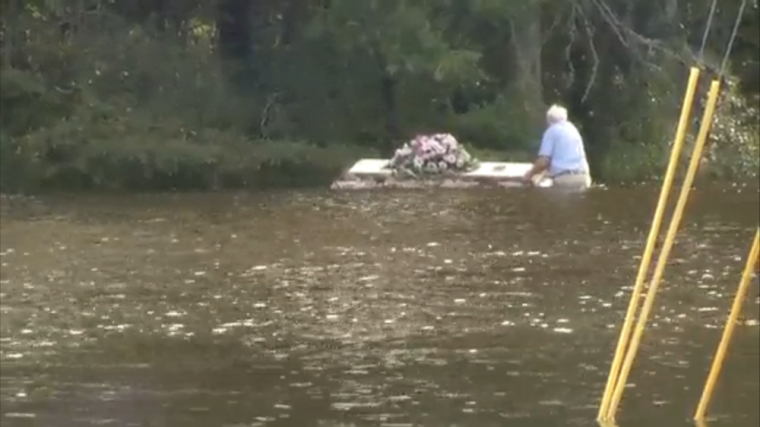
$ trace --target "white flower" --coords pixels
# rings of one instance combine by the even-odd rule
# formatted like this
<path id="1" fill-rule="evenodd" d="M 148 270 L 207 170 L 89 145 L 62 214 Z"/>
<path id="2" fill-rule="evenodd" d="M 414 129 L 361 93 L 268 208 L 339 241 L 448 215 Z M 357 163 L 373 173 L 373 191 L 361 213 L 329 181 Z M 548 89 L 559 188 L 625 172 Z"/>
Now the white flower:
<path id="1" fill-rule="evenodd" d="M 456 156 L 453 154 L 447 154 L 447 155 L 443 157 L 443 159 L 447 164 L 451 165 L 455 164 L 457 160 L 457 156 Z"/>
<path id="2" fill-rule="evenodd" d="M 425 171 L 430 173 L 434 173 L 438 172 L 438 168 L 436 163 L 431 162 L 425 164 L 424 169 Z"/>
<path id="3" fill-rule="evenodd" d="M 448 169 L 448 165 L 446 162 L 442 161 L 438 163 L 438 168 L 440 171 L 444 171 Z"/>
<path id="4" fill-rule="evenodd" d="M 441 140 L 443 144 L 451 149 L 458 147 L 458 142 L 454 136 L 450 134 L 443 134 Z"/>
<path id="5" fill-rule="evenodd" d="M 403 162 L 407 156 L 400 148 L 398 151 L 397 149 L 393 157 L 390 162 L 391 165 L 394 165 L 399 164 Z"/>

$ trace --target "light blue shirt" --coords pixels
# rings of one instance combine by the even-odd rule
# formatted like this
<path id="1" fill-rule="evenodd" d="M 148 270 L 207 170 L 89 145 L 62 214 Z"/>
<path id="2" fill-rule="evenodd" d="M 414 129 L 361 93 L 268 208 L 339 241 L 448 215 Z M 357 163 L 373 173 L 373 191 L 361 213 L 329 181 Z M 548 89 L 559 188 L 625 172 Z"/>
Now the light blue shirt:
<path id="1" fill-rule="evenodd" d="M 562 121 L 553 124 L 547 128 L 543 135 L 538 155 L 550 158 L 550 166 L 548 172 L 551 177 L 565 172 L 588 172 L 589 169 L 582 137 L 576 127 L 570 121 Z"/>

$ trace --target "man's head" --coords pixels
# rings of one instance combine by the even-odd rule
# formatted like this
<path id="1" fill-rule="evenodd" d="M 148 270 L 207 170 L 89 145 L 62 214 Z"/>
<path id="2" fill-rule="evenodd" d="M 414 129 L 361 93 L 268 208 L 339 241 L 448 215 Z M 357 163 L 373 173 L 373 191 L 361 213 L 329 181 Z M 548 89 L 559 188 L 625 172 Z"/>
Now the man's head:
<path id="1" fill-rule="evenodd" d="M 566 121 L 568 117 L 568 111 L 563 107 L 559 106 L 555 104 L 551 106 L 548 110 L 546 114 L 547 123 L 550 125 L 560 122 Z"/>

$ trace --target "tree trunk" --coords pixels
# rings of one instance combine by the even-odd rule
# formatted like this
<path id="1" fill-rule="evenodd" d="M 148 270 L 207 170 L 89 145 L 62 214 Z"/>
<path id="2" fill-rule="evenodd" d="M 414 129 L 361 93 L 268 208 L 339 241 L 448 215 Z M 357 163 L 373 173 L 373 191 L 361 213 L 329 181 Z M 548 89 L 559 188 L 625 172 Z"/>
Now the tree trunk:
<path id="1" fill-rule="evenodd" d="M 299 18 L 304 11 L 303 9 L 308 5 L 301 4 L 296 0 L 286 0 L 282 12 L 282 18 L 281 41 L 283 45 L 288 46 L 295 40 L 298 28 L 299 28 Z"/>
<path id="2" fill-rule="evenodd" d="M 6 67 L 12 67 L 14 62 L 13 59 L 16 46 L 15 44 L 17 33 L 17 25 L 19 10 L 19 4 L 21 0 L 9 0 L 7 10 L 3 13 L 2 28 L 4 38 L 3 42 L 2 65 Z"/>
<path id="3" fill-rule="evenodd" d="M 540 5 L 526 2 L 520 17 L 511 22 L 511 56 L 514 60 L 513 69 L 515 77 L 511 84 L 515 94 L 521 97 L 528 124 L 532 127 L 539 127 L 543 125 L 545 109 L 543 98 L 543 89 L 541 79 L 541 54 L 542 50 L 541 11 Z"/>
<path id="4" fill-rule="evenodd" d="M 252 40 L 251 27 L 249 20 L 253 2 L 252 0 L 220 0 L 218 4 L 217 17 L 218 38 L 217 43 L 219 53 L 223 60 L 243 63 L 251 59 L 252 50 L 251 45 Z"/>

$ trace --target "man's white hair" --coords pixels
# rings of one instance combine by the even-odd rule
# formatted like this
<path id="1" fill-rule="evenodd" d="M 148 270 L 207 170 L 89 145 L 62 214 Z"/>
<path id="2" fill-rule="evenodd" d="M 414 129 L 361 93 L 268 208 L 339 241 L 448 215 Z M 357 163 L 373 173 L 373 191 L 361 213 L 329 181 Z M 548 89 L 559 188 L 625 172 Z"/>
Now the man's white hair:
<path id="1" fill-rule="evenodd" d="M 555 104 L 551 106 L 548 110 L 546 114 L 548 120 L 553 123 L 564 121 L 568 120 L 568 113 L 566 108 L 560 106 Z"/>

